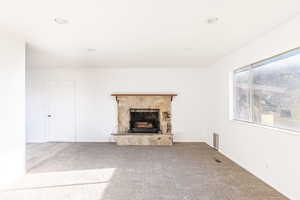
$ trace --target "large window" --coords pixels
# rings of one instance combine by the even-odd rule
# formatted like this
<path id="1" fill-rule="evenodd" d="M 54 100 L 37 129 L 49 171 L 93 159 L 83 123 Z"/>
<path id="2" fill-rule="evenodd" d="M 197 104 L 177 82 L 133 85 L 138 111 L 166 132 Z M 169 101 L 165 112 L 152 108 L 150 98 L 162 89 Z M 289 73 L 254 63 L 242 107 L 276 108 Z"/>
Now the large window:
<path id="1" fill-rule="evenodd" d="M 279 128 L 292 130 L 300 132 L 300 48 L 263 61 L 237 70 L 234 73 L 234 119 Z"/>

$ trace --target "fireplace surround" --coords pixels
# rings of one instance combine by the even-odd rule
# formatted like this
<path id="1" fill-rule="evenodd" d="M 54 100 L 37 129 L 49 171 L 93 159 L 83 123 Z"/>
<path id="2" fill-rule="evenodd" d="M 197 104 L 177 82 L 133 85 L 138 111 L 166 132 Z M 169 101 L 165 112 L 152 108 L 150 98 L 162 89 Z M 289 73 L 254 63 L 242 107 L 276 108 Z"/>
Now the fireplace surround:
<path id="1" fill-rule="evenodd" d="M 111 94 L 116 98 L 118 113 L 118 129 L 117 133 L 113 133 L 114 139 L 118 145 L 172 145 L 173 143 L 172 125 L 171 104 L 173 97 L 177 94 Z"/>

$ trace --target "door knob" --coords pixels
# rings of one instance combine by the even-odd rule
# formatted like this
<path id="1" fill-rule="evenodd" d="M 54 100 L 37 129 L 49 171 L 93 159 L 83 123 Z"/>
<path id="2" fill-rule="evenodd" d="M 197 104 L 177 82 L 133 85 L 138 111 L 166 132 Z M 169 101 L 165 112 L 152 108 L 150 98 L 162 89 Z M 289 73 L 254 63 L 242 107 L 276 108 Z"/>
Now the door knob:
<path id="1" fill-rule="evenodd" d="M 46 115 L 50 118 L 53 116 L 51 115 Z"/>

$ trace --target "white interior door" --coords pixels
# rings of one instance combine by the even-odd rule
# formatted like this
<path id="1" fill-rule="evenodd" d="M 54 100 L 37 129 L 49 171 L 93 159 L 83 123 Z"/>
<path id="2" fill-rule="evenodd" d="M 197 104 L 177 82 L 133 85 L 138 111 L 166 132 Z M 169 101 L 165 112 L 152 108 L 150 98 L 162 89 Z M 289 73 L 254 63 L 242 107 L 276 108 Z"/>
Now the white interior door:
<path id="1" fill-rule="evenodd" d="M 48 126 L 48 141 L 68 142 L 72 142 L 76 141 L 76 122 L 75 99 L 75 81 L 49 81 L 48 84 L 49 93 L 48 102 L 48 112 L 47 116 Z"/>

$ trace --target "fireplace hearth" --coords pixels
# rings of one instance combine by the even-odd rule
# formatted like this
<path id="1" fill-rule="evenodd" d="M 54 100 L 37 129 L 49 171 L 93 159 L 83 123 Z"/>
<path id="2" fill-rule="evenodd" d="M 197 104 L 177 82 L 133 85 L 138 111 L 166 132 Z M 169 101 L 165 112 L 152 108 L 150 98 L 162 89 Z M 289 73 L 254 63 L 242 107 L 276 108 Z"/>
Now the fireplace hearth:
<path id="1" fill-rule="evenodd" d="M 160 109 L 143 109 L 131 108 L 130 111 L 130 115 L 129 128 L 128 132 L 131 133 L 160 133 Z"/>

